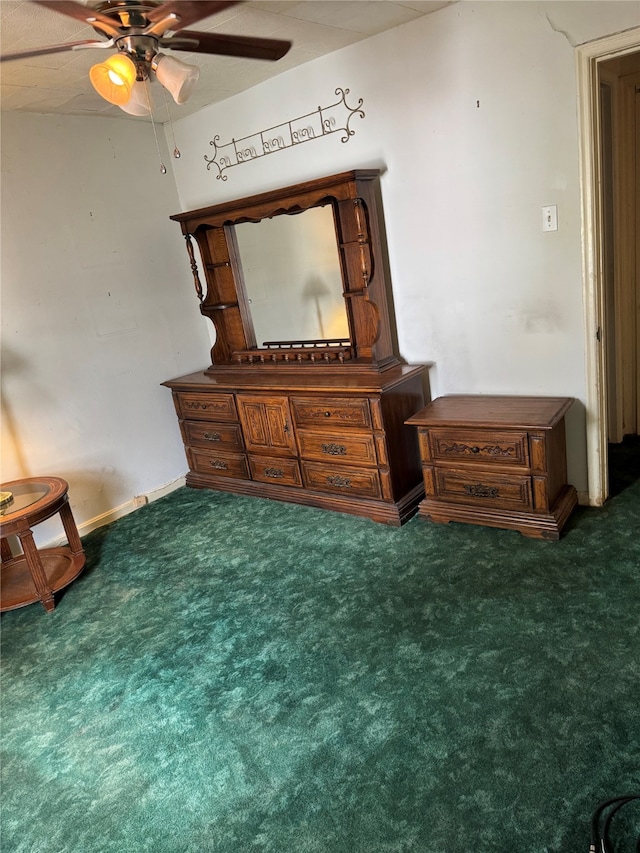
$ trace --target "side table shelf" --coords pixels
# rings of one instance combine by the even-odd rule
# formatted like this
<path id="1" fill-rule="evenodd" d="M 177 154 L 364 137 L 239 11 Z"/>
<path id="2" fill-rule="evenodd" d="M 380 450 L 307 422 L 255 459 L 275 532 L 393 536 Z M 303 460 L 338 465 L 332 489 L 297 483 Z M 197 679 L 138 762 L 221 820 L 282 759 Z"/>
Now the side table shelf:
<path id="1" fill-rule="evenodd" d="M 10 494 L 0 516 L 0 538 L 2 566 L 0 574 L 0 611 L 15 609 L 39 601 L 48 613 L 55 608 L 54 594 L 70 584 L 82 571 L 85 565 L 85 557 L 67 496 L 68 484 L 63 479 L 55 477 L 41 477 L 12 481 L 1 486 L 2 491 Z M 68 543 L 68 547 L 38 549 L 35 544 L 31 527 L 59 513 Z M 19 537 L 23 554 L 13 555 L 6 537 L 11 535 Z"/>

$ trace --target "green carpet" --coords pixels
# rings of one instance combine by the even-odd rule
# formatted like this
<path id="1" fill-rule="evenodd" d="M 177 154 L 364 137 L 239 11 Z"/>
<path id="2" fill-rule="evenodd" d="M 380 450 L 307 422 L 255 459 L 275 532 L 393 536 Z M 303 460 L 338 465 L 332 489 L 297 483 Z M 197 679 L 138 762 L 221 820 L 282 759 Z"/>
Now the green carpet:
<path id="1" fill-rule="evenodd" d="M 85 538 L 88 566 L 48 616 L 38 604 L 2 617 L 2 853 L 253 853 L 587 853 L 590 814 L 600 799 L 640 789 L 640 480 L 627 482 L 604 508 L 576 510 L 559 543 L 536 541 L 511 532 L 458 524 L 435 525 L 417 517 L 399 529 L 344 515 L 257 499 L 184 488 Z M 616 851 L 632 850 L 640 809 L 630 805 L 611 822 Z"/>

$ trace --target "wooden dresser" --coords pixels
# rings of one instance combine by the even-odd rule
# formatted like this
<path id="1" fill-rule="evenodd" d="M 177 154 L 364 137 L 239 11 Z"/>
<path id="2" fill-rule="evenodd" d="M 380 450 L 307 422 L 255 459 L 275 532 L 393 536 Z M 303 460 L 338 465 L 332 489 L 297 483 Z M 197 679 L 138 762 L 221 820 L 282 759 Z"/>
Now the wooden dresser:
<path id="1" fill-rule="evenodd" d="M 564 417 L 574 401 L 568 398 L 526 397 L 519 396 L 457 395 L 437 398 L 406 422 L 418 429 L 426 498 L 420 504 L 419 513 L 435 522 L 459 521 L 517 530 L 531 537 L 558 540 L 561 530 L 577 503 L 576 488 L 567 484 L 565 428 Z"/>
<path id="2" fill-rule="evenodd" d="M 379 171 L 354 170 L 171 216 L 181 226 L 201 313 L 212 322 L 216 332 L 209 365 L 205 370 L 162 383 L 172 390 L 189 465 L 187 485 L 276 499 L 366 516 L 379 522 L 400 525 L 415 512 L 424 494 L 417 432 L 404 422 L 423 407 L 426 366 L 405 366 L 397 355 L 381 230 Z"/>
<path id="3" fill-rule="evenodd" d="M 322 376 L 312 371 L 288 375 L 253 372 L 215 376 L 203 371 L 163 383 L 172 390 L 189 466 L 187 485 L 296 502 L 366 516 L 380 522 L 400 525 L 412 515 L 423 495 L 422 476 L 416 432 L 403 421 L 423 405 L 422 375 L 425 368 L 400 366 L 372 376 Z"/>

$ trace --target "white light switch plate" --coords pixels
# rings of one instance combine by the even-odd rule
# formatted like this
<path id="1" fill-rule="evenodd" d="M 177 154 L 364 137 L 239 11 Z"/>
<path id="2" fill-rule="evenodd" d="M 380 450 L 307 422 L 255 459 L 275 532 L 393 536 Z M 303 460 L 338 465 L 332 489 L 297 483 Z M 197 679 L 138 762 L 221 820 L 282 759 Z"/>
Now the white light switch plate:
<path id="1" fill-rule="evenodd" d="M 550 206 L 546 206 L 542 208 L 542 230 L 547 232 L 550 231 L 558 231 L 557 205 L 552 205 Z"/>

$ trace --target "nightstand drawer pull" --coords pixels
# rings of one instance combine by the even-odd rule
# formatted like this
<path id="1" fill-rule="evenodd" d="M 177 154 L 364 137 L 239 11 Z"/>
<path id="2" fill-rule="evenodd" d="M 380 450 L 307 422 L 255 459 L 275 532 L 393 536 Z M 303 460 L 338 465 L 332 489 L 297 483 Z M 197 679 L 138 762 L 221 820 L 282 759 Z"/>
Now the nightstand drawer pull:
<path id="1" fill-rule="evenodd" d="M 517 457 L 517 449 L 515 445 L 502 445 L 494 444 L 481 447 L 476 445 L 471 446 L 458 442 L 450 444 L 441 443 L 441 452 L 443 456 L 451 455 L 463 456 L 468 453 L 477 454 L 482 453 L 490 457 L 503 458 Z"/>
<path id="2" fill-rule="evenodd" d="M 203 438 L 208 441 L 217 442 L 222 440 L 221 434 L 216 432 L 212 433 L 208 432 L 203 432 Z"/>
<path id="3" fill-rule="evenodd" d="M 211 460 L 209 464 L 212 468 L 220 470 L 227 470 L 228 466 L 227 462 L 220 460 Z"/>
<path id="4" fill-rule="evenodd" d="M 499 491 L 497 488 L 484 485 L 479 483 L 480 484 L 468 485 L 464 485 L 464 492 L 473 497 L 484 498 L 497 498 L 499 495 Z"/>
<path id="5" fill-rule="evenodd" d="M 351 486 L 351 479 L 345 477 L 335 476 L 327 476 L 326 480 L 329 484 L 337 487 L 348 488 Z"/>
<path id="6" fill-rule="evenodd" d="M 264 475 L 270 478 L 284 478 L 284 472 L 282 469 L 271 467 L 266 467 L 262 470 L 264 470 Z"/>
<path id="7" fill-rule="evenodd" d="M 345 445 L 341 445 L 333 443 L 323 443 L 321 446 L 322 453 L 331 455 L 335 456 L 340 455 L 347 455 L 347 448 Z"/>

